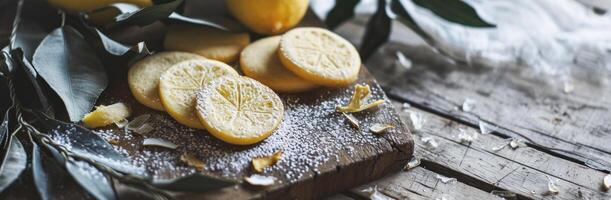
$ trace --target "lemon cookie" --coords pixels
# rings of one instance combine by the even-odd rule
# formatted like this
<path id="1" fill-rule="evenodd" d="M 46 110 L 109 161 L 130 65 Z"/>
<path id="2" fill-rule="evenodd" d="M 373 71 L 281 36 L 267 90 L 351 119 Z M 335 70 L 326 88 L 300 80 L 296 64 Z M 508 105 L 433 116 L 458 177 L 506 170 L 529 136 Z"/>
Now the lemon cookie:
<path id="1" fill-rule="evenodd" d="M 198 54 L 210 59 L 218 60 L 226 63 L 230 63 L 237 60 L 240 52 L 244 47 L 248 45 L 250 41 L 248 33 L 233 33 L 210 28 L 205 28 L 182 25 L 174 25 L 169 28 L 164 40 L 164 46 L 166 50 L 185 51 Z"/>
<path id="2" fill-rule="evenodd" d="M 134 64 L 128 71 L 128 84 L 131 92 L 137 101 L 148 107 L 158 110 L 164 110 L 159 98 L 159 91 L 158 89 L 159 79 L 164 72 L 173 65 L 179 62 L 192 59 L 206 59 L 203 57 L 195 54 L 183 52 L 161 52 L 147 57 Z"/>
<path id="3" fill-rule="evenodd" d="M 339 36 L 327 30 L 320 28 L 306 27 L 308 28 L 297 28 L 287 32 L 282 36 L 278 53 L 282 64 L 288 69 L 303 78 L 314 83 L 332 87 L 345 86 L 353 82 L 357 79 L 361 64 L 361 60 L 357 51 L 352 44 Z"/>
<path id="4" fill-rule="evenodd" d="M 278 58 L 277 51 L 281 36 L 275 36 L 258 40 L 245 48 L 240 55 L 240 66 L 245 75 L 250 77 L 266 85 L 275 91 L 280 92 L 299 92 L 311 89 L 317 87 L 316 85 L 301 78 L 285 68 L 284 67 Z"/>
<path id="5" fill-rule="evenodd" d="M 174 65 L 161 75 L 159 82 L 159 95 L 164 108 L 172 117 L 180 123 L 193 128 L 204 128 L 200 122 L 195 114 L 195 97 L 197 92 L 211 80 L 224 76 L 239 76 L 237 72 L 232 68 L 224 63 L 212 60 L 187 60 Z"/>
<path id="6" fill-rule="evenodd" d="M 272 90 L 266 86 L 248 77 L 225 76 L 212 81 L 197 94 L 197 114 L 200 120 L 207 130 L 214 136 L 219 139 L 232 144 L 243 145 L 254 144 L 268 137 L 279 126 L 283 119 L 284 111 L 282 102 L 278 95 Z"/>

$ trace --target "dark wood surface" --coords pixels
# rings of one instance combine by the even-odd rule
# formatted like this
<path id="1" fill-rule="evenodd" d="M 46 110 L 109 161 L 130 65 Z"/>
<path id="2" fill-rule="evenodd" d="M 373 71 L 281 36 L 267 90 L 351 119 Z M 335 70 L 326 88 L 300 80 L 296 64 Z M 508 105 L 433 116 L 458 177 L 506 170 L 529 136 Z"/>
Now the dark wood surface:
<path id="1" fill-rule="evenodd" d="M 609 111 L 611 98 L 607 97 L 611 90 L 606 82 L 611 78 L 606 72 L 589 71 L 576 65 L 570 83 L 575 89 L 566 93 L 563 82 L 559 77 L 536 73 L 530 68 L 497 68 L 456 65 L 448 62 L 425 46 L 413 33 L 395 22 L 391 40 L 366 63 L 394 103 L 397 110 L 406 124 L 411 124 L 409 112 L 420 113 L 425 120 L 423 127 L 414 131 L 415 157 L 422 159 L 420 167 L 393 175 L 342 193 L 347 198 L 359 199 L 370 197 L 363 189 L 376 186 L 385 195 L 399 199 L 438 199 L 444 195 L 448 199 L 491 199 L 491 191 L 509 191 L 516 194 L 518 199 L 611 199 L 611 192 L 602 189 L 603 177 L 609 173 L 611 158 L 611 115 Z M 365 21 L 361 16 L 339 27 L 336 31 L 356 44 L 360 43 Z M 472 133 L 479 132 L 480 120 L 494 128 L 494 132 L 480 136 L 471 143 L 461 143 L 458 136 L 461 132 Z M 492 149 L 507 143 L 509 138 L 518 138 L 525 141 L 527 146 L 515 149 L 507 147 L 497 151 Z M 414 63 L 411 68 L 406 69 L 396 63 L 396 52 L 401 52 Z M 543 195 L 547 189 L 548 177 L 556 182 L 560 192 L 555 195 Z M 436 148 L 430 148 L 421 141 L 421 137 L 433 137 L 440 145 Z M 467 98 L 475 102 L 472 111 L 462 111 L 462 105 Z M 438 175 L 457 178 L 457 182 L 443 183 L 434 177 Z M 585 163 L 595 163 L 604 169 L 593 169 Z M 404 102 L 412 106 L 408 109 L 401 109 Z"/>

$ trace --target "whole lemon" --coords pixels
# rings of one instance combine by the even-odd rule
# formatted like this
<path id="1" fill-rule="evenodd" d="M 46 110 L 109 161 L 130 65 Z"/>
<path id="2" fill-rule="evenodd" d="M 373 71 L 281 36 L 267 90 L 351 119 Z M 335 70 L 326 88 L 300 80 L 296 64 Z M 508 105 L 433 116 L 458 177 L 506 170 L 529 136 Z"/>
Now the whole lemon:
<path id="1" fill-rule="evenodd" d="M 97 9 L 116 3 L 125 3 L 134 4 L 140 7 L 144 7 L 149 6 L 153 4 L 151 0 L 48 0 L 50 4 L 65 10 L 78 12 L 79 11 L 91 11 Z"/>
<path id="2" fill-rule="evenodd" d="M 308 8 L 309 0 L 227 0 L 226 3 L 228 9 L 232 14 L 236 18 L 248 27 L 255 32 L 262 34 L 277 34 L 282 33 L 293 27 L 300 22 Z"/>

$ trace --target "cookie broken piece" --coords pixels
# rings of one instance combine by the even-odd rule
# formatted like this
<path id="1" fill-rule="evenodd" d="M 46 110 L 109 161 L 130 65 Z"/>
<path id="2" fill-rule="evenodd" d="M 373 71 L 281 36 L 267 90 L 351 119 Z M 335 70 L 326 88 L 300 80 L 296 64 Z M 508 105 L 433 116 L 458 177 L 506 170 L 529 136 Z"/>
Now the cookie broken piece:
<path id="1" fill-rule="evenodd" d="M 252 161 L 252 165 L 254 170 L 259 173 L 262 173 L 264 169 L 273 165 L 279 160 L 280 160 L 283 154 L 283 151 L 281 150 L 276 151 L 276 152 L 269 156 L 258 157 L 253 159 Z"/>
<path id="2" fill-rule="evenodd" d="M 385 102 L 384 100 L 377 100 L 371 103 L 367 104 L 365 104 L 365 102 L 370 95 L 371 94 L 370 85 L 366 85 L 356 84 L 355 89 L 351 99 L 348 105 L 344 106 L 338 106 L 337 109 L 338 112 L 348 112 L 352 113 L 354 112 L 358 112 L 375 107 Z"/>
<path id="3" fill-rule="evenodd" d="M 90 128 L 95 128 L 102 127 L 118 122 L 125 120 L 130 115 L 130 111 L 128 107 L 123 103 L 116 103 L 108 106 L 103 105 L 97 106 L 95 110 L 87 114 L 83 117 L 82 121 L 85 127 Z"/>

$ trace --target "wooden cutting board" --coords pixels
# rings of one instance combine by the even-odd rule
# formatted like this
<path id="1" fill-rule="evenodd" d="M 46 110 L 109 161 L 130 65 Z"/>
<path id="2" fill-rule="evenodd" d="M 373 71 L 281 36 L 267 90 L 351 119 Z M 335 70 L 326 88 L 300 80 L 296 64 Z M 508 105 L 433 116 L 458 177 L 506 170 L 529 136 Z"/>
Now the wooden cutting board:
<path id="1" fill-rule="evenodd" d="M 271 136 L 261 143 L 249 146 L 236 146 L 225 143 L 211 136 L 205 130 L 194 130 L 178 124 L 165 113 L 152 110 L 136 102 L 128 89 L 125 76 L 127 70 L 119 70 L 111 80 L 112 84 L 99 100 L 100 104 L 108 104 L 118 102 L 127 103 L 134 111 L 132 117 L 147 114 L 152 115 L 150 123 L 155 129 L 145 137 L 159 137 L 173 142 L 181 146 L 176 150 L 140 146 L 144 137 L 136 134 L 125 133 L 117 128 L 99 131 L 104 137 L 115 142 L 118 149 L 127 153 L 139 165 L 145 165 L 149 174 L 157 178 L 170 178 L 196 172 L 194 169 L 182 163 L 179 158 L 182 153 L 189 153 L 195 155 L 207 164 L 204 173 L 242 181 L 244 177 L 253 174 L 250 163 L 253 157 L 268 155 L 277 150 L 284 150 L 283 158 L 273 167 L 263 173 L 278 178 L 276 185 L 265 188 L 252 187 L 244 184 L 216 191 L 198 194 L 181 194 L 181 198 L 224 199 L 255 199 L 259 198 L 280 199 L 310 199 L 331 194 L 374 180 L 390 173 L 399 171 L 411 158 L 413 150 L 413 141 L 409 130 L 401 121 L 395 112 L 390 101 L 373 110 L 354 114 L 361 124 L 360 130 L 352 127 L 344 116 L 334 110 L 338 104 L 347 104 L 353 91 L 353 86 L 342 88 L 320 88 L 306 93 L 281 95 L 286 110 L 285 119 L 279 129 Z M 358 80 L 354 83 L 369 84 L 372 88 L 372 99 L 386 99 L 387 97 L 368 70 L 363 65 Z M 396 127 L 381 136 L 370 133 L 368 129 L 374 123 L 390 123 Z M 321 21 L 310 11 L 302 22 L 301 26 L 322 26 Z"/>
<path id="2" fill-rule="evenodd" d="M 178 159 L 184 153 L 195 155 L 206 163 L 203 173 L 241 181 L 247 176 L 254 174 L 250 164 L 251 158 L 271 154 L 278 149 L 284 152 L 282 159 L 275 165 L 265 171 L 264 175 L 277 177 L 276 185 L 264 188 L 248 186 L 246 183 L 216 191 L 204 193 L 190 193 L 180 194 L 178 198 L 191 199 L 311 199 L 339 192 L 371 181 L 402 169 L 413 155 L 413 142 L 409 129 L 401 122 L 390 101 L 374 109 L 353 115 L 360 121 L 361 129 L 353 128 L 342 114 L 335 111 L 337 105 L 345 105 L 351 97 L 354 86 L 339 88 L 320 88 L 309 92 L 297 94 L 280 94 L 286 110 L 285 119 L 279 129 L 261 143 L 248 146 L 236 146 L 225 143 L 211 136 L 204 130 L 191 129 L 177 123 L 165 113 L 150 109 L 140 104 L 132 97 L 126 82 L 127 66 L 116 66 L 110 73 L 109 79 L 110 85 L 100 98 L 98 104 L 110 104 L 123 101 L 132 109 L 133 113 L 130 119 L 143 114 L 152 115 L 148 123 L 155 129 L 144 136 L 132 133 L 125 133 L 122 129 L 109 127 L 97 130 L 100 135 L 115 145 L 118 150 L 129 155 L 135 165 L 144 166 L 148 174 L 159 179 L 176 177 L 197 172 L 194 168 L 187 166 Z M 367 69 L 363 65 L 358 80 L 354 83 L 367 84 L 372 87 L 372 99 L 388 99 Z M 145 147 L 141 145 L 144 138 L 162 138 L 179 145 L 178 149 L 172 150 L 154 147 Z M 369 127 L 374 123 L 388 123 L 396 126 L 385 134 L 378 136 L 369 132 Z M 322 26 L 321 21 L 310 11 L 300 26 Z"/>

